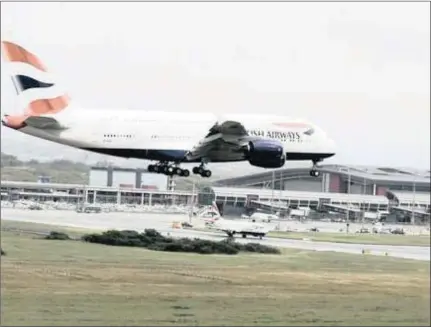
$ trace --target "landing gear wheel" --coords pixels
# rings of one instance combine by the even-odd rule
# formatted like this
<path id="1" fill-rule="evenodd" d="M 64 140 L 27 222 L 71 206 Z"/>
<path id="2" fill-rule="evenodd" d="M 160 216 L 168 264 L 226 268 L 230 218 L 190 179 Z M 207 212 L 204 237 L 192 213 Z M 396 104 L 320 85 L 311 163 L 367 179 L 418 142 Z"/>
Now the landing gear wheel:
<path id="1" fill-rule="evenodd" d="M 203 170 L 201 174 L 202 177 L 206 177 L 207 178 L 211 177 L 212 174 L 210 170 Z"/>
<path id="2" fill-rule="evenodd" d="M 182 169 L 182 176 L 187 177 L 190 175 L 190 171 L 188 169 L 184 169 L 183 171 Z"/>
<path id="3" fill-rule="evenodd" d="M 310 176 L 315 177 L 316 177 L 320 176 L 320 172 L 316 170 L 312 169 L 310 172 Z"/>
<path id="4" fill-rule="evenodd" d="M 174 167 L 170 166 L 165 166 L 165 174 L 169 176 L 173 176 L 175 174 L 175 170 Z"/>
<path id="5" fill-rule="evenodd" d="M 202 164 L 201 166 L 197 167 L 193 167 L 192 171 L 193 173 L 194 174 L 202 176 L 200 177 L 204 177 L 208 178 L 211 177 L 212 174 L 210 170 L 206 170 Z"/>
<path id="6" fill-rule="evenodd" d="M 187 177 L 190 175 L 190 171 L 186 169 L 182 169 L 180 168 L 178 163 L 171 165 L 170 165 L 166 162 L 160 162 L 160 163 L 153 165 L 155 164 L 149 164 L 147 168 L 148 172 L 153 173 L 163 174 L 169 176 L 173 176 L 175 175 Z M 198 169 L 196 166 L 193 170 Z"/>

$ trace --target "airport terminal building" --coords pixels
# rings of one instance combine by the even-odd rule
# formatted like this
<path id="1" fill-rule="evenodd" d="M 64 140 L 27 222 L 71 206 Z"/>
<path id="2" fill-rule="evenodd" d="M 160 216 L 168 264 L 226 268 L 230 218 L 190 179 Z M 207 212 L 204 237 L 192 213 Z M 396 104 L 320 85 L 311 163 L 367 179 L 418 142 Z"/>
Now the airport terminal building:
<path id="1" fill-rule="evenodd" d="M 72 203 L 146 205 L 191 205 L 195 203 L 202 205 L 210 205 L 214 200 L 224 215 L 240 215 L 258 210 L 270 213 L 276 212 L 282 216 L 289 215 L 290 210 L 300 208 L 309 208 L 318 213 L 329 212 L 354 220 L 387 218 L 393 220 L 415 223 L 423 223 L 429 221 L 430 213 L 430 172 L 371 167 L 360 167 L 333 165 L 323 165 L 319 177 L 310 177 L 308 168 L 283 169 L 216 181 L 212 186 L 200 188 L 195 193 L 173 190 L 165 180 L 156 180 L 156 176 L 148 176 L 137 170 L 125 169 L 118 169 L 116 174 L 110 170 L 100 168 L 91 176 L 89 185 L 71 184 L 61 184 L 42 182 L 23 182 L 1 181 L 1 200 L 15 201 L 21 199 L 31 199 L 39 201 L 60 201 Z"/>
<path id="2" fill-rule="evenodd" d="M 311 177 L 309 174 L 309 168 L 300 168 L 282 169 L 244 176 L 220 180 L 215 183 L 216 186 L 250 187 L 263 188 L 271 188 L 295 191 L 341 193 L 356 194 L 379 195 L 385 195 L 387 190 L 406 192 L 414 192 L 430 193 L 431 189 L 431 172 L 424 170 L 399 169 L 384 167 L 372 167 L 337 165 L 322 165 L 320 171 L 321 173 L 319 177 Z"/>
<path id="3" fill-rule="evenodd" d="M 273 212 L 279 211 L 284 207 L 294 208 L 301 207 L 307 207 L 320 211 L 326 211 L 337 212 L 353 219 L 378 217 L 382 215 L 392 215 L 392 219 L 404 221 L 414 219 L 424 221 L 429 220 L 430 208 L 430 171 L 425 171 L 406 169 L 399 169 L 384 167 L 365 167 L 338 165 L 322 165 L 320 177 L 310 177 L 308 168 L 283 169 L 233 178 L 225 179 L 217 181 L 214 187 L 206 189 L 199 201 L 206 203 L 215 200 L 219 206 L 225 208 L 226 212 L 237 211 L 231 208 L 243 207 Z"/>

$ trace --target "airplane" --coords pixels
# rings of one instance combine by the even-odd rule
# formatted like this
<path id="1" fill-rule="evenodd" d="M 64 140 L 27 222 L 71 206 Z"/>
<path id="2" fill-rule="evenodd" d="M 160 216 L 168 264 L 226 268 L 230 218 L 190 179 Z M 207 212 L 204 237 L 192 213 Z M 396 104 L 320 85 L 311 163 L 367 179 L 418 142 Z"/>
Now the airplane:
<path id="1" fill-rule="evenodd" d="M 212 173 L 207 167 L 208 163 L 223 163 L 247 161 L 254 166 L 264 168 L 280 168 L 288 161 L 302 160 L 312 161 L 313 165 L 310 171 L 310 176 L 319 176 L 318 163 L 335 155 L 335 142 L 319 127 L 308 121 L 281 116 L 265 114 L 218 114 L 208 113 L 118 110 L 96 110 L 86 109 L 73 102 L 66 92 L 62 91 L 52 74 L 35 54 L 19 44 L 8 41 L 2 41 L 2 47 L 5 60 L 14 71 L 11 77 L 19 98 L 24 100 L 26 108 L 21 114 L 5 114 L 2 118 L 2 125 L 22 133 L 64 145 L 102 154 L 125 158 L 145 159 L 157 163 L 148 165 L 147 172 L 188 177 L 191 171 L 181 168 L 182 164 L 193 163 L 200 164 L 192 168 L 193 174 L 208 178 Z"/>
<path id="2" fill-rule="evenodd" d="M 253 214 L 249 216 L 245 215 L 242 215 L 242 218 L 250 220 L 253 222 L 271 222 L 271 220 L 276 220 L 280 219 L 279 215 L 277 213 L 273 214 L 268 214 L 260 212 L 254 212 Z"/>
<path id="3" fill-rule="evenodd" d="M 214 217 L 205 221 L 206 227 L 210 229 L 221 231 L 227 234 L 228 237 L 234 237 L 235 234 L 241 235 L 245 239 L 248 235 L 258 237 L 261 239 L 270 231 L 270 227 L 254 222 L 238 220 L 224 219 L 221 214 L 215 201 L 213 201 L 210 209 L 215 213 Z"/>

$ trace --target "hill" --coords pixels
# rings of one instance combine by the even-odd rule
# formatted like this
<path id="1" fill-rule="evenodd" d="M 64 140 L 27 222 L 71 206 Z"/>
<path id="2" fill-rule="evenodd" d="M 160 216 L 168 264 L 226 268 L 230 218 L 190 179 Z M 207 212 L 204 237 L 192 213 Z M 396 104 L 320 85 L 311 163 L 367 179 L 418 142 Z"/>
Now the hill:
<path id="1" fill-rule="evenodd" d="M 15 156 L 1 152 L 1 180 L 37 182 L 39 176 L 50 176 L 53 183 L 65 183 L 88 184 L 90 167 L 85 164 L 68 160 L 56 160 L 45 162 L 41 162 L 34 159 L 27 161 L 21 161 Z"/>
<path id="2" fill-rule="evenodd" d="M 1 152 L 1 180 L 18 181 L 33 182 L 37 182 L 39 176 L 51 176 L 51 183 L 54 183 L 88 184 L 89 180 L 90 167 L 91 165 L 64 159 L 58 159 L 50 161 L 39 161 L 34 159 L 26 161 L 18 159 L 16 156 Z M 176 181 L 176 190 L 187 190 L 191 191 L 194 185 L 199 188 L 210 185 L 213 180 L 222 177 L 215 173 L 212 178 L 206 179 L 202 179 L 200 176 L 192 175 L 187 178 L 175 177 Z M 98 165 L 99 163 L 94 164 Z"/>

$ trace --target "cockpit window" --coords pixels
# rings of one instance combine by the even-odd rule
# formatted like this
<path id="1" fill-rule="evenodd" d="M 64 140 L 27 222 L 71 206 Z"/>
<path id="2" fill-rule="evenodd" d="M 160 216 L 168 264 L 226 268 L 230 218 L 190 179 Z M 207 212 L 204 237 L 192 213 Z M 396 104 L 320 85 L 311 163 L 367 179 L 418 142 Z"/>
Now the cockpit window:
<path id="1" fill-rule="evenodd" d="M 315 132 L 313 128 L 312 128 L 308 129 L 308 130 L 303 133 L 310 136 Z"/>

